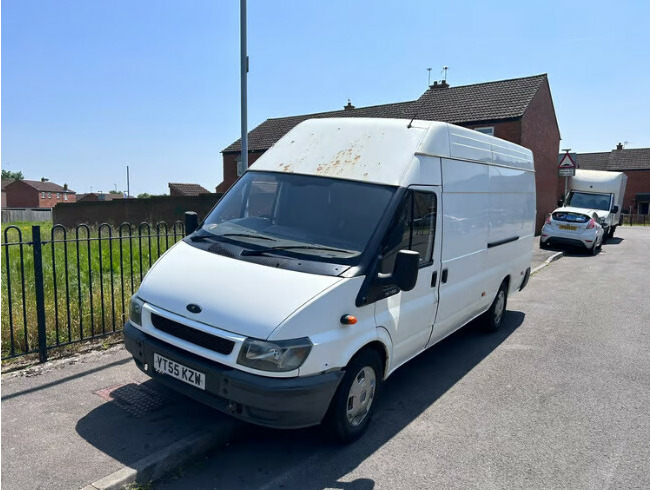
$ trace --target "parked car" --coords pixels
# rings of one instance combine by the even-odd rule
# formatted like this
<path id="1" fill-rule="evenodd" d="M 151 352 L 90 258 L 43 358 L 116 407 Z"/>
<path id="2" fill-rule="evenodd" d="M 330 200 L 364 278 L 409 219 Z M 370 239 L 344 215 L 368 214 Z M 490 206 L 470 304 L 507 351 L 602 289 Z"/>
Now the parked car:
<path id="1" fill-rule="evenodd" d="M 540 239 L 540 248 L 546 248 L 551 245 L 561 245 L 580 247 L 595 255 L 600 250 L 605 234 L 604 230 L 599 221 L 598 213 L 594 210 L 587 210 L 579 208 L 565 207 L 554 210 L 552 214 L 548 216 L 542 229 Z"/>

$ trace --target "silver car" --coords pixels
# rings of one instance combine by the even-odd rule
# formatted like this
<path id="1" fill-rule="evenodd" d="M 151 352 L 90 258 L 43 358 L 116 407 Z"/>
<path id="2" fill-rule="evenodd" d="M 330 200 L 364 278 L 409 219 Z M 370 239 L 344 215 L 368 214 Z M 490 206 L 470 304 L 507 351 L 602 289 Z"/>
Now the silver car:
<path id="1" fill-rule="evenodd" d="M 548 216 L 544 225 L 541 231 L 540 242 L 540 248 L 546 248 L 551 245 L 563 245 L 579 247 L 595 255 L 600 250 L 604 237 L 604 231 L 599 222 L 598 216 L 595 210 L 588 210 L 580 208 L 568 207 L 563 207 L 555 210 L 552 214 Z"/>

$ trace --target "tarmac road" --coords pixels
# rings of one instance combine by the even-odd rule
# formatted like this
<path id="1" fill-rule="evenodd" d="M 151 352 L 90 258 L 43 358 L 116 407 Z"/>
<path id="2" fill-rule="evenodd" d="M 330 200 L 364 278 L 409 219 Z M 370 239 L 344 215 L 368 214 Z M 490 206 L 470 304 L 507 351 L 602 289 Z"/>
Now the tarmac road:
<path id="1" fill-rule="evenodd" d="M 249 432 L 228 447 L 214 452 L 203 460 L 154 485 L 157 490 L 201 488 L 310 489 L 517 488 L 650 488 L 650 228 L 618 227 L 616 237 L 595 257 L 571 253 L 537 273 L 523 292 L 510 298 L 505 326 L 496 334 L 485 335 L 474 325 L 470 325 L 401 368 L 387 382 L 372 425 L 366 435 L 353 445 L 343 447 L 327 442 L 322 430 L 276 431 L 250 427 Z"/>

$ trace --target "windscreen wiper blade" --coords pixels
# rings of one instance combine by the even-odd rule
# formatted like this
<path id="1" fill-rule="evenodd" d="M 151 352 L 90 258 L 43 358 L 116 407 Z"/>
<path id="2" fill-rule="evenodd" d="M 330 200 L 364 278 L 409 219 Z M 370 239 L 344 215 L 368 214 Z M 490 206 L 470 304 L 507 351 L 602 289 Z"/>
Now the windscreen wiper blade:
<path id="1" fill-rule="evenodd" d="M 189 237 L 191 241 L 202 241 L 210 238 L 214 238 L 216 236 L 212 234 L 193 234 Z"/>
<path id="2" fill-rule="evenodd" d="M 217 235 L 215 236 L 234 237 L 239 237 L 252 238 L 264 240 L 276 241 L 276 239 L 269 237 L 255 234 L 239 233 L 224 233 L 226 234 Z"/>
<path id="3" fill-rule="evenodd" d="M 295 246 L 282 246 L 270 247 L 262 249 L 254 250 L 243 250 L 240 255 L 245 256 L 249 256 L 260 255 L 278 250 L 289 250 L 302 249 L 319 250 L 335 252 L 347 253 L 351 255 L 357 253 L 353 251 L 322 246 L 311 245 L 299 245 Z"/>

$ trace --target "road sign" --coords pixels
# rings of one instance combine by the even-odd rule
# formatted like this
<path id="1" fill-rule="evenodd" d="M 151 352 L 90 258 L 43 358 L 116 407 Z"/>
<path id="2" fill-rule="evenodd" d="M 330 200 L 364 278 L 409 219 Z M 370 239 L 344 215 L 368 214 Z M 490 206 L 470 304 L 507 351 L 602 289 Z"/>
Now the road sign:
<path id="1" fill-rule="evenodd" d="M 574 176 L 575 174 L 575 170 L 577 165 L 577 161 L 576 154 L 567 152 L 564 154 L 560 154 L 558 157 L 558 175 L 563 177 Z"/>
<path id="2" fill-rule="evenodd" d="M 575 174 L 575 168 L 559 168 L 558 171 L 558 175 L 561 177 L 565 177 L 574 176 Z"/>

